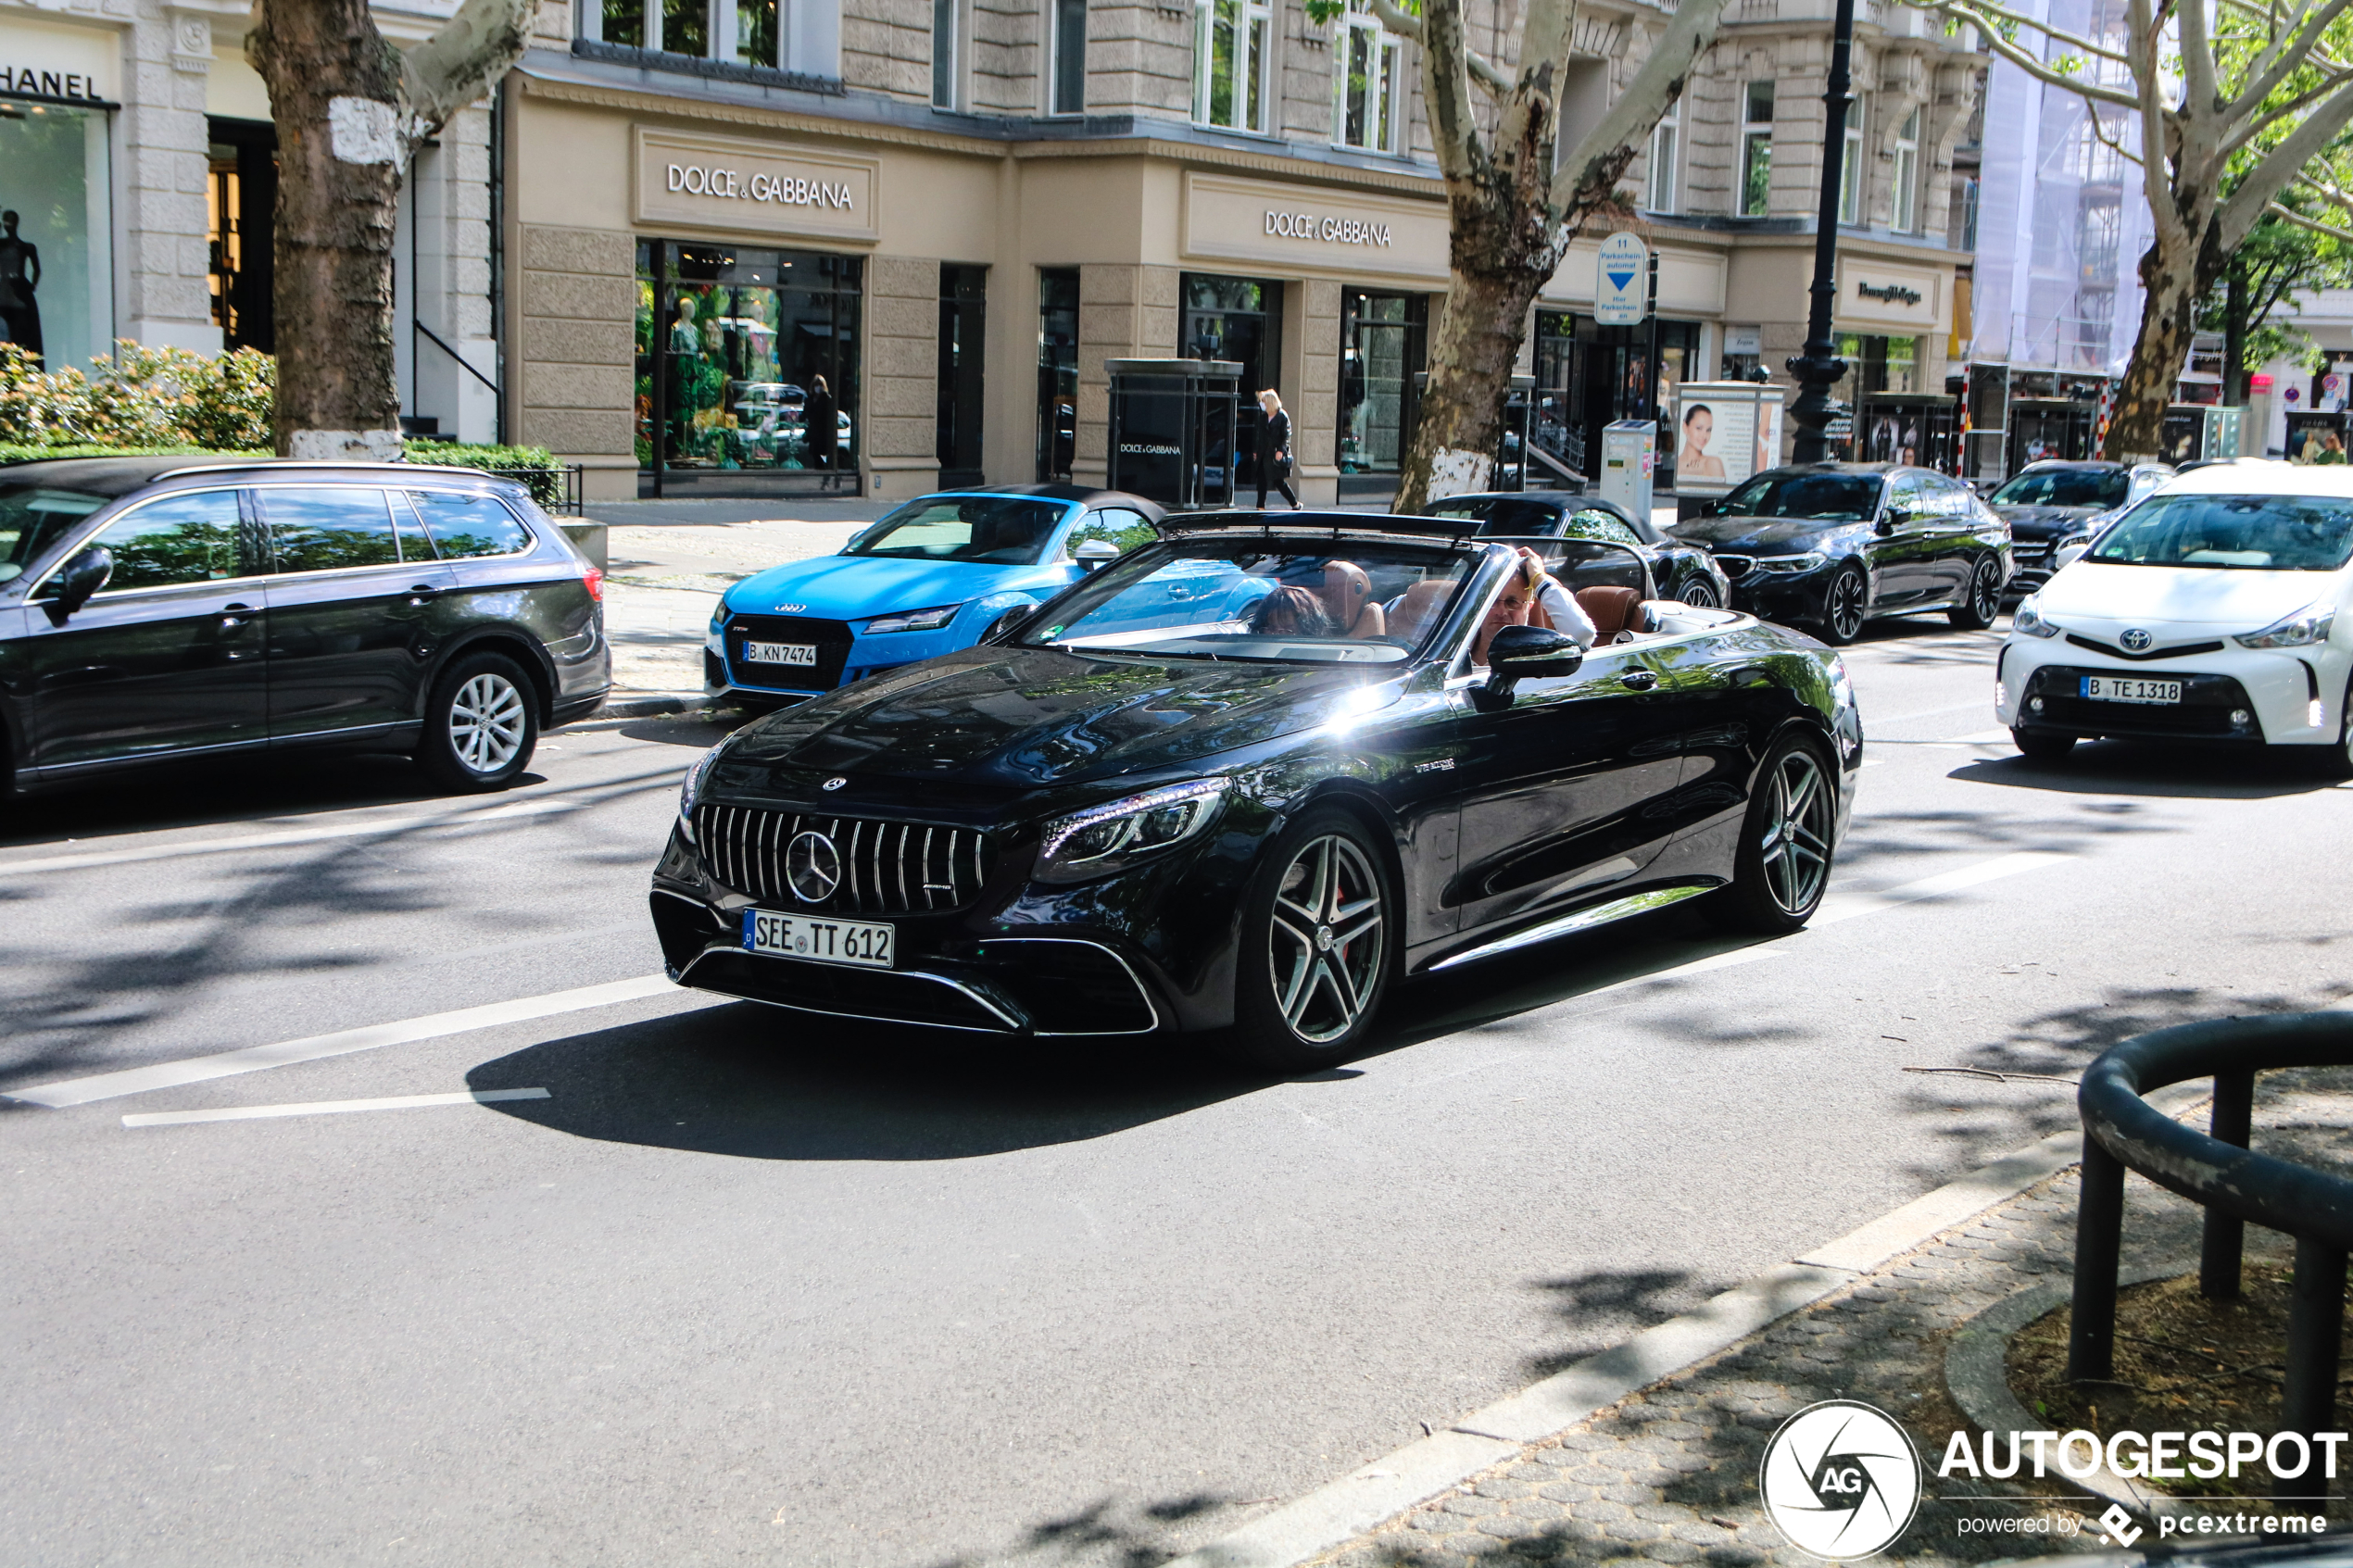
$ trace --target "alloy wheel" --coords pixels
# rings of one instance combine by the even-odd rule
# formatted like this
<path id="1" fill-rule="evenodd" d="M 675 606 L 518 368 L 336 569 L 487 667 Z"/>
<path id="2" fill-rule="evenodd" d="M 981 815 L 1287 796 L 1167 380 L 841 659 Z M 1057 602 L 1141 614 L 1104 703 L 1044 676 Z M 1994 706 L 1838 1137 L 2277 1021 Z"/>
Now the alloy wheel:
<path id="1" fill-rule="evenodd" d="M 1327 834 L 1312 839 L 1298 851 L 1277 884 L 1268 935 L 1270 965 L 1276 1007 L 1295 1036 L 1307 1043 L 1321 1044 L 1341 1039 L 1354 1028 L 1374 994 L 1384 959 L 1385 928 L 1380 881 L 1365 850 L 1344 835 Z"/>
<path id="2" fill-rule="evenodd" d="M 1764 825 L 1761 858 L 1768 889 L 1777 906 L 1794 916 L 1809 909 L 1818 897 L 1830 866 L 1831 797 L 1830 788 L 1817 759 L 1806 750 L 1785 752 L 1775 767 L 1770 784 L 1769 814 Z"/>
<path id="3" fill-rule="evenodd" d="M 1999 615 L 2001 590 L 1994 562 L 1987 560 L 1980 563 L 1971 583 L 1970 597 L 1971 610 L 1981 622 L 1989 624 Z"/>
<path id="4" fill-rule="evenodd" d="M 1680 601 L 1694 608 L 1721 608 L 1719 597 L 1711 583 L 1703 578 L 1695 578 L 1686 583 L 1680 595 Z"/>
<path id="5" fill-rule="evenodd" d="M 465 681 L 451 701 L 448 721 L 452 748 L 461 763 L 472 773 L 494 774 L 512 761 L 522 745 L 526 730 L 524 699 L 515 684 L 501 674 L 484 671 Z"/>
<path id="6" fill-rule="evenodd" d="M 1828 591 L 1825 619 L 1842 642 L 1850 641 L 1859 633 L 1865 619 L 1866 585 L 1860 574 L 1850 567 L 1841 571 L 1833 580 Z"/>

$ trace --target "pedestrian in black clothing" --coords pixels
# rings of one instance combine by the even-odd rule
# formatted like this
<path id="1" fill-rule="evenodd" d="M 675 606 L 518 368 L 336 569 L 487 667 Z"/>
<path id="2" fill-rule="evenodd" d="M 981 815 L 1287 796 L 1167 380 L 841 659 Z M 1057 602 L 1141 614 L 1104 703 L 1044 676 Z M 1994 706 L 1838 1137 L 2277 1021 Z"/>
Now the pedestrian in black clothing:
<path id="1" fill-rule="evenodd" d="M 838 408 L 823 374 L 812 377 L 812 385 L 803 405 L 805 456 L 805 467 L 825 471 L 822 488 L 830 492 L 836 484 L 835 464 L 838 440 Z"/>
<path id="2" fill-rule="evenodd" d="M 1263 412 L 1257 441 L 1257 507 L 1265 509 L 1270 482 L 1294 510 L 1301 508 L 1290 482 L 1293 461 L 1290 447 L 1290 421 L 1277 392 L 1270 388 L 1257 394 Z"/>

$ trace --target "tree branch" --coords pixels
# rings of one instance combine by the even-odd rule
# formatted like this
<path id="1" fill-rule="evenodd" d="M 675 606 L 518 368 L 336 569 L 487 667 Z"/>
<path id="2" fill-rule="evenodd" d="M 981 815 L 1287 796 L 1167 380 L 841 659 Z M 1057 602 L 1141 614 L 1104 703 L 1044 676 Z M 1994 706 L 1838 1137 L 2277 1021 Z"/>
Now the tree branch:
<path id="1" fill-rule="evenodd" d="M 2317 48 L 2327 27 L 2353 5 L 2353 0 L 2329 0 L 2315 12 L 2308 6 L 2299 9 L 2300 26 L 2292 20 L 2290 27 L 2261 52 L 2250 69 L 2249 79 L 2224 109 L 2233 119 L 2252 111 Z"/>
<path id="2" fill-rule="evenodd" d="M 1960 3 L 1946 0 L 1937 5 L 1921 6 L 1975 27 L 1994 54 L 2015 65 L 2037 81 L 2072 92 L 2088 100 L 2137 110 L 2143 107 L 2137 95 L 2053 69 L 2004 35 L 1977 8 L 1980 0 Z"/>
<path id="3" fill-rule="evenodd" d="M 1367 0 L 1368 8 L 1387 31 L 1426 45 L 1423 19 L 1402 9 L 1390 0 Z M 1470 77 L 1491 92 L 1499 94 L 1509 92 L 1516 83 L 1491 62 L 1466 44 L 1462 51 Z"/>
<path id="4" fill-rule="evenodd" d="M 1472 107 L 1467 43 L 1464 35 L 1463 6 L 1451 3 L 1433 6 L 1428 18 L 1416 20 L 1415 35 L 1424 47 L 1424 87 L 1434 151 L 1442 173 L 1451 180 L 1472 179 L 1485 157 Z M 1372 5 L 1402 17 L 1403 13 L 1383 0 L 1371 0 Z"/>
<path id="5" fill-rule="evenodd" d="M 524 50 L 536 0 L 466 0 L 454 16 L 430 37 L 402 53 L 401 87 L 419 123 L 412 139 L 422 140 L 495 86 Z"/>
<path id="6" fill-rule="evenodd" d="M 1727 0 L 1682 0 L 1631 82 L 1576 147 L 1559 159 L 1550 195 L 1555 211 L 1576 214 L 1580 197 L 1589 205 L 1611 194 L 1624 160 L 1611 157 L 1654 128 L 1668 105 L 1680 95 L 1695 62 L 1716 41 Z"/>
<path id="7" fill-rule="evenodd" d="M 2300 228 L 2353 245 L 2353 231 L 2322 222 L 2273 202 L 2268 209 L 2270 214 Z"/>
<path id="8" fill-rule="evenodd" d="M 2112 47 L 2067 31 L 1994 0 L 1906 0 L 1917 7 L 1936 12 L 1950 12 L 1963 8 L 1977 15 L 1961 19 L 1969 19 L 1983 32 L 1998 36 L 1983 19 L 1989 18 L 2013 25 L 2030 28 L 2047 38 L 2072 50 L 2126 64 L 2127 55 Z"/>
<path id="9" fill-rule="evenodd" d="M 2194 0 L 2179 9 L 2179 27 L 2183 72 L 2183 111 L 2202 117 L 2214 116 L 2223 106 L 2217 83 L 2212 43 L 2207 31 L 2206 0 Z M 2339 4 L 2353 4 L 2353 0 L 2334 0 Z"/>
<path id="10" fill-rule="evenodd" d="M 2217 214 L 2217 239 L 2224 254 L 2236 249 L 2280 192 L 2353 120 L 2353 85 L 2347 85 L 2306 118 L 2246 176 Z"/>
<path id="11" fill-rule="evenodd" d="M 2133 56 L 2132 69 L 2135 82 L 2149 84 L 2149 91 L 2133 104 L 2141 118 L 2144 184 L 2156 238 L 2174 255 L 2191 240 L 2164 171 L 2169 153 L 2166 115 L 2155 84 L 2161 81 L 2155 58 L 2156 22 L 2146 0 L 2127 0 L 2128 44 Z"/>

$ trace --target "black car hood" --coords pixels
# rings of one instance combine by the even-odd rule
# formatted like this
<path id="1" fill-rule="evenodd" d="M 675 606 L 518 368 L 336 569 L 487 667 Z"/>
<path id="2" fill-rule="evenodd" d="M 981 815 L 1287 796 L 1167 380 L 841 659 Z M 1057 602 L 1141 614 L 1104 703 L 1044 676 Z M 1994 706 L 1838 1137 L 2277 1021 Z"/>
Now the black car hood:
<path id="1" fill-rule="evenodd" d="M 1994 506 L 1994 510 L 2009 524 L 2014 538 L 2032 542 L 2045 541 L 2068 531 L 2086 519 L 2098 515 L 2101 508 L 2090 507 L 2023 506 Z"/>
<path id="2" fill-rule="evenodd" d="M 1728 517 L 1680 521 L 1672 531 L 1674 537 L 1705 545 L 1715 551 L 1760 554 L 1794 553 L 1816 547 L 1825 538 L 1845 531 L 1869 529 L 1869 522 Z"/>
<path id="3" fill-rule="evenodd" d="M 1083 657 L 1052 649 L 980 648 L 865 682 L 744 727 L 725 752 L 726 764 L 946 784 L 952 778 L 1013 790 L 1179 765 L 1315 726 L 1333 717 L 1337 695 L 1403 675 L 1403 666 L 1327 666 Z"/>

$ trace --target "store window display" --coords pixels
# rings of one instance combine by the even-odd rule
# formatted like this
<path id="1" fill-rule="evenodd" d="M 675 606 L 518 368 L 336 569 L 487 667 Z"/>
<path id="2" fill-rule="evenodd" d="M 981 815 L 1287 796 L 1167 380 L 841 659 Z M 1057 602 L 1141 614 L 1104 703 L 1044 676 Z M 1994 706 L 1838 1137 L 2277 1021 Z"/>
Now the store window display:
<path id="1" fill-rule="evenodd" d="M 698 244 L 645 242 L 639 247 L 637 446 L 640 465 L 661 487 L 717 471 L 770 473 L 791 489 L 856 491 L 860 436 L 857 422 L 862 267 L 857 257 Z"/>
<path id="2" fill-rule="evenodd" d="M 105 112 L 26 102 L 0 105 L 0 332 L 53 368 L 82 367 L 111 347 L 111 263 L 106 218 L 108 184 Z"/>

